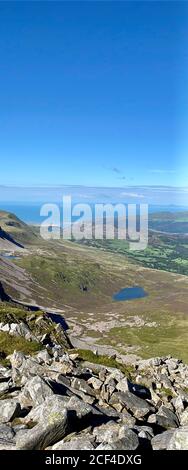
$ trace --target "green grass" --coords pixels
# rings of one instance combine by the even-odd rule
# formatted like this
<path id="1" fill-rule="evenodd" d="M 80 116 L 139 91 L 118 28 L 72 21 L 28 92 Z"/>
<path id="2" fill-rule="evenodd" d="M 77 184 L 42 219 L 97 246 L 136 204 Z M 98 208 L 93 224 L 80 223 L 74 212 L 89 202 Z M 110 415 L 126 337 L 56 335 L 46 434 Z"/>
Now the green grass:
<path id="1" fill-rule="evenodd" d="M 165 395 L 170 398 L 171 396 L 171 399 L 174 395 L 173 391 L 171 389 L 164 387 L 163 387 L 160 389 L 160 393 L 164 395 Z"/>
<path id="2" fill-rule="evenodd" d="M 123 365 L 117 362 L 116 359 L 110 358 L 109 356 L 105 355 L 96 355 L 90 350 L 79 349 L 75 350 L 79 355 L 80 359 L 96 364 L 99 364 L 108 367 L 116 368 L 120 370 L 129 377 L 131 377 L 131 376 L 135 371 L 134 367 L 130 365 Z"/>
<path id="3" fill-rule="evenodd" d="M 0 332 L 0 355 L 3 361 L 6 357 L 14 352 L 14 350 L 20 351 L 24 353 L 25 354 L 33 354 L 40 350 L 42 346 L 40 343 L 33 341 L 28 341 L 24 338 L 20 336 L 10 336 L 9 333 L 5 332 Z"/>
<path id="4" fill-rule="evenodd" d="M 32 312 L 29 312 L 20 307 L 14 306 L 13 304 L 4 302 L 0 302 L 0 322 L 6 322 L 10 320 L 14 321 L 25 321 L 27 317 Z M 39 310 L 35 312 L 35 317 L 39 316 L 43 313 Z"/>
<path id="5" fill-rule="evenodd" d="M 120 240 L 116 239 L 112 240 L 87 240 L 80 242 L 83 244 L 114 253 L 125 255 L 132 263 L 136 263 L 145 267 L 156 269 L 164 270 L 181 274 L 188 275 L 188 240 L 184 237 L 171 236 L 163 234 L 152 235 L 150 234 L 148 247 L 142 251 L 130 251 L 126 240 Z"/>
<path id="6" fill-rule="evenodd" d="M 4 332 L 0 331 L 0 363 L 6 365 L 7 363 L 6 357 L 14 352 L 14 350 L 20 351 L 26 354 L 32 354 L 41 349 L 41 345 L 37 342 L 33 341 L 27 341 L 24 337 L 18 336 L 10 336 L 8 332 Z M 31 313 L 23 309 L 8 303 L 0 302 L 0 322 L 4 323 L 21 322 L 21 321 L 26 322 L 27 316 Z M 42 311 L 35 311 L 35 318 L 40 315 L 41 315 Z"/>
<path id="7" fill-rule="evenodd" d="M 60 255 L 58 258 L 45 256 L 45 258 L 41 256 L 28 256 L 22 259 L 18 264 L 20 264 L 31 272 L 36 279 L 41 280 L 41 273 L 43 277 L 43 283 L 47 283 L 52 282 L 58 285 L 59 284 L 65 290 L 72 287 L 72 288 L 80 290 L 83 285 L 88 289 L 95 288 L 96 280 L 100 275 L 100 266 L 96 263 L 91 264 L 87 262 L 87 260 L 83 259 L 78 262 L 72 260 L 65 255 Z"/>
<path id="8" fill-rule="evenodd" d="M 163 312 L 160 315 L 150 315 L 150 321 L 157 321 L 157 327 L 151 327 L 147 326 L 139 327 L 119 327 L 111 329 L 108 334 L 108 338 L 103 339 L 98 342 L 99 344 L 108 343 L 113 345 L 120 343 L 134 346 L 139 348 L 137 354 L 143 358 L 148 358 L 158 356 L 172 355 L 173 357 L 177 357 L 188 363 L 188 320 L 186 315 L 179 314 L 178 317 L 174 317 Z"/>
<path id="9" fill-rule="evenodd" d="M 55 249 L 51 248 L 51 257 L 46 252 L 44 256 L 40 256 L 32 255 L 26 256 L 16 261 L 16 264 L 27 270 L 39 287 L 35 292 L 37 302 L 43 303 L 37 295 L 45 296 L 43 289 L 46 289 L 48 301 L 58 301 L 60 307 L 64 304 L 69 304 L 78 309 L 87 305 L 87 308 L 91 308 L 91 306 L 99 302 L 107 296 L 111 296 L 111 292 L 109 295 L 109 287 L 117 281 L 117 275 L 114 279 L 110 268 L 97 261 L 93 258 L 87 257 L 87 253 L 81 253 L 86 250 L 78 247 L 78 251 L 74 249 L 73 243 L 69 243 L 71 247 L 67 254 L 63 246 Z"/>

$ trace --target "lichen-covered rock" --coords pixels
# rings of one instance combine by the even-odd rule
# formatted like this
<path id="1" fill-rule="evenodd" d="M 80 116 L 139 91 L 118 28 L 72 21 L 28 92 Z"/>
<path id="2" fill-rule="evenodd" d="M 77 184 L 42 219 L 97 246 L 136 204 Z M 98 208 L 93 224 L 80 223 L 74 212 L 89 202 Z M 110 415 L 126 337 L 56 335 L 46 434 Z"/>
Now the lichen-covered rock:
<path id="1" fill-rule="evenodd" d="M 54 393 L 50 385 L 42 378 L 37 375 L 36 376 L 27 381 L 19 397 L 21 403 L 25 406 L 35 405 L 35 406 L 42 403 L 46 398 L 46 397 L 54 395 Z"/>
<path id="2" fill-rule="evenodd" d="M 180 396 L 176 396 L 178 397 L 173 398 L 171 402 L 176 411 L 177 415 L 179 418 L 180 420 L 180 417 L 182 414 L 184 410 L 184 404 L 182 398 Z"/>
<path id="3" fill-rule="evenodd" d="M 107 423 L 100 426 L 95 427 L 93 430 L 93 436 L 95 437 L 96 441 L 97 442 L 101 442 L 110 443 L 118 439 L 120 427 L 120 425 L 113 421 L 111 421 Z"/>
<path id="4" fill-rule="evenodd" d="M 15 433 L 13 429 L 9 426 L 5 424 L 1 424 L 3 425 L 0 425 L 0 443 L 2 439 L 4 440 L 11 441 L 12 439 L 12 442 L 15 435 Z"/>
<path id="5" fill-rule="evenodd" d="M 175 431 L 172 436 L 167 446 L 167 450 L 188 450 L 188 426 L 183 426 L 185 427 L 181 427 L 176 430 Z"/>
<path id="6" fill-rule="evenodd" d="M 22 450 L 41 450 L 59 441 L 66 435 L 68 426 L 68 419 L 67 410 L 64 408 L 57 410 L 54 406 L 54 409 L 49 412 L 48 416 L 45 416 L 43 421 L 38 424 L 28 431 L 27 433 L 19 435 L 16 441 L 16 448 Z"/>
<path id="7" fill-rule="evenodd" d="M 40 351 L 37 355 L 36 357 L 40 364 L 45 364 L 50 365 L 52 362 L 52 358 L 47 350 L 47 349 Z"/>
<path id="8" fill-rule="evenodd" d="M 48 416 L 52 413 L 61 413 L 62 409 L 66 409 L 75 413 L 75 417 L 78 419 L 81 419 L 85 417 L 89 417 L 91 415 L 101 415 L 101 413 L 96 409 L 88 404 L 85 403 L 76 396 L 68 397 L 69 396 L 53 395 L 55 396 L 50 396 L 45 399 L 43 403 L 33 408 L 27 416 L 22 420 L 25 424 L 33 422 L 33 423 L 37 423 L 42 422 L 48 420 Z M 73 416 L 72 418 L 72 424 L 73 422 Z"/>
<path id="9" fill-rule="evenodd" d="M 42 422 L 48 419 L 48 415 L 55 412 L 56 413 L 61 413 L 62 409 L 68 408 L 67 407 L 67 405 L 69 401 L 69 397 L 65 397 L 57 395 L 53 395 L 55 396 L 50 396 L 45 399 L 42 403 L 37 406 L 34 406 L 28 414 L 22 420 L 25 425 L 30 424 L 34 423 L 34 424 Z"/>
<path id="10" fill-rule="evenodd" d="M 174 429 L 170 429 L 172 430 L 168 430 L 160 434 L 158 434 L 152 438 L 151 443 L 153 451 L 154 450 L 166 450 L 175 431 Z"/>
<path id="11" fill-rule="evenodd" d="M 152 448 L 156 450 L 175 449 L 188 449 L 188 395 L 187 391 L 188 377 L 188 366 L 176 359 L 166 357 L 137 361 L 126 374 L 121 370 L 96 364 L 89 363 L 80 359 L 78 353 L 69 353 L 62 345 L 57 343 L 57 339 L 62 332 L 60 327 L 52 328 L 54 336 L 52 341 L 51 328 L 43 316 L 34 313 L 25 319 L 30 329 L 34 323 L 34 334 L 44 336 L 44 330 L 49 343 L 44 345 L 44 349 L 34 356 L 26 355 L 16 351 L 10 357 L 11 367 L 0 366 L 0 435 L 0 449 L 15 449 L 15 442 L 18 449 L 77 450 L 83 449 L 90 450 L 139 450 Z M 10 331 L 12 322 L 16 324 L 15 320 L 8 323 Z"/>
<path id="12" fill-rule="evenodd" d="M 11 383 L 10 381 L 5 380 L 4 382 L 0 382 L 0 397 L 7 393 L 9 391 Z"/>
<path id="13" fill-rule="evenodd" d="M 129 391 L 134 394 L 141 398 L 149 399 L 151 398 L 151 394 L 150 390 L 146 387 L 138 384 L 133 384 L 128 378 L 124 377 L 121 381 L 117 383 L 116 388 L 119 392 L 120 391 L 124 392 Z"/>
<path id="14" fill-rule="evenodd" d="M 90 395 L 95 397 L 96 395 L 96 393 L 93 388 L 90 387 L 86 381 L 82 379 L 74 378 L 71 382 L 71 384 L 72 388 L 76 388 L 75 389 L 85 393 L 85 394 Z"/>
<path id="15" fill-rule="evenodd" d="M 119 403 L 128 410 L 130 410 L 137 419 L 141 419 L 143 418 L 150 413 L 152 413 L 155 409 L 154 407 L 150 405 L 147 401 L 140 398 L 131 393 L 132 392 L 126 391 L 128 392 L 118 392 L 113 394 L 110 400 L 110 404 L 112 405 L 116 403 Z"/>
<path id="16" fill-rule="evenodd" d="M 178 427 L 179 423 L 178 419 L 175 413 L 173 412 L 169 409 L 164 406 L 161 406 L 156 414 L 149 415 L 148 422 L 149 423 L 155 424 L 165 429 L 173 428 Z"/>
<path id="17" fill-rule="evenodd" d="M 73 437 L 70 441 L 66 441 L 62 440 L 62 441 L 56 443 L 52 448 L 52 450 L 94 450 L 95 448 L 92 442 L 92 436 L 90 435 L 82 435 L 84 436 Z"/>
<path id="18" fill-rule="evenodd" d="M 15 399 L 3 399 L 5 400 L 0 400 L 0 423 L 7 423 L 15 418 L 20 416 L 21 410 L 20 403 Z"/>
<path id="19" fill-rule="evenodd" d="M 115 440 L 113 442 L 106 444 L 107 443 L 102 443 L 95 449 L 98 450 L 136 450 L 139 446 L 139 441 L 138 437 L 135 432 L 130 429 L 127 429 L 127 431 L 124 436 L 123 438 Z"/>
<path id="20" fill-rule="evenodd" d="M 180 423 L 182 426 L 186 426 L 187 425 L 188 427 L 188 408 L 186 408 L 181 415 L 180 419 Z"/>

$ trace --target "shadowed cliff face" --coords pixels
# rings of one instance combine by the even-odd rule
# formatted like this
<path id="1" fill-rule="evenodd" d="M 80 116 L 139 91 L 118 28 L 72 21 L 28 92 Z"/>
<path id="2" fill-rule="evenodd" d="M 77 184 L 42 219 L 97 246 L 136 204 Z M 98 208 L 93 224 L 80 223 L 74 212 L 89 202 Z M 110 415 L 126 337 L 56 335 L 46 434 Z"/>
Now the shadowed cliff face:
<path id="1" fill-rule="evenodd" d="M 1 282 L 0 283 L 0 300 L 3 301 L 9 301 L 10 299 L 8 295 L 6 293 Z"/>
<path id="2" fill-rule="evenodd" d="M 0 241 L 4 242 L 8 242 L 15 246 L 20 248 L 24 248 L 24 246 L 16 241 L 14 239 L 12 236 L 2 229 L 1 225 L 0 228 Z"/>

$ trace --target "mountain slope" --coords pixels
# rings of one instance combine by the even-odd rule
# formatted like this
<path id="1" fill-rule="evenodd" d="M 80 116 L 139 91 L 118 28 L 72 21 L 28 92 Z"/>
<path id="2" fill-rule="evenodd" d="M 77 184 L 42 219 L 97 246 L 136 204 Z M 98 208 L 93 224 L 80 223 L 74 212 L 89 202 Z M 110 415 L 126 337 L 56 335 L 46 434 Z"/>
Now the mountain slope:
<path id="1" fill-rule="evenodd" d="M 1 225 L 0 228 L 0 249 L 3 250 L 11 250 L 9 251 L 15 250 L 22 249 L 24 248 L 23 245 L 22 245 L 16 241 L 14 239 L 11 235 L 1 228 Z"/>
<path id="2" fill-rule="evenodd" d="M 135 355 L 146 358 L 151 356 L 172 354 L 187 361 L 188 321 L 187 309 L 188 299 L 188 277 L 160 270 L 145 268 L 129 258 L 127 254 L 114 253 L 96 248 L 81 245 L 63 240 L 44 241 L 39 236 L 27 248 L 19 252 L 19 256 L 12 260 L 1 256 L 0 263 L 0 278 L 7 293 L 11 297 L 27 304 L 43 306 L 46 310 L 62 314 L 68 323 L 71 339 L 77 340 L 77 347 L 96 350 L 101 354 L 106 354 L 107 348 L 111 347 L 117 353 L 121 355 Z M 136 298 L 126 302 L 114 302 L 113 295 L 125 287 L 141 286 L 149 295 L 141 299 Z M 23 224 L 22 228 L 26 231 L 31 229 Z M 78 345 L 78 340 L 82 341 L 82 345 Z"/>
<path id="3" fill-rule="evenodd" d="M 33 227 L 32 228 L 17 217 L 13 214 L 5 211 L 0 211 L 0 225 L 2 233 L 4 233 L 4 237 L 8 242 L 8 237 L 10 237 L 11 241 L 16 244 L 16 243 L 22 245 L 35 243 L 37 241 L 38 237 Z"/>

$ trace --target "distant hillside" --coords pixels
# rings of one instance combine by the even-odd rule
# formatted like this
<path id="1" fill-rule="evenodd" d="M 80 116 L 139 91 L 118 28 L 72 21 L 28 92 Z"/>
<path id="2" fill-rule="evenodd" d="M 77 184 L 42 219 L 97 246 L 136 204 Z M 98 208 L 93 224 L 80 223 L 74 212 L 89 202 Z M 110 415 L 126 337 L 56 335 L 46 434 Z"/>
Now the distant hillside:
<path id="1" fill-rule="evenodd" d="M 37 241 L 38 237 L 33 227 L 32 228 L 18 218 L 13 214 L 5 211 L 0 211 L 0 224 L 1 230 L 0 237 L 5 240 L 17 244 L 15 243 L 22 245 L 34 243 Z M 9 248 L 8 246 L 7 249 Z"/>
<path id="2" fill-rule="evenodd" d="M 178 212 L 162 212 L 154 213 L 149 215 L 149 228 L 155 230 L 163 232 L 173 233 L 184 234 L 188 233 L 188 211 Z"/>

